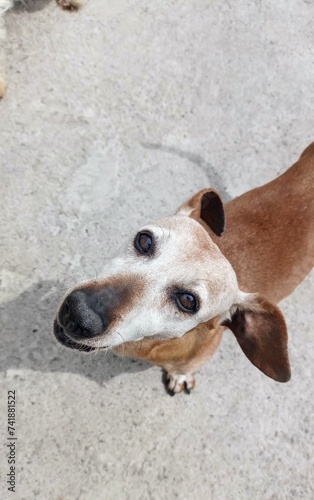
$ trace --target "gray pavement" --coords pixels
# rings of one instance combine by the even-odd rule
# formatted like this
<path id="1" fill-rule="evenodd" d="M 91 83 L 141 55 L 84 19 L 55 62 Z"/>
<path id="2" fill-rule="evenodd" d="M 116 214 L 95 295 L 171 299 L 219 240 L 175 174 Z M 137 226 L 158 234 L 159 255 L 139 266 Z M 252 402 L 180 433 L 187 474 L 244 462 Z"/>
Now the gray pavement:
<path id="1" fill-rule="evenodd" d="M 173 212 L 191 193 L 210 185 L 219 189 L 225 201 L 273 178 L 290 165 L 314 138 L 314 2 L 298 0 L 257 1 L 197 0 L 150 2 L 146 0 L 90 0 L 78 14 L 63 13 L 52 1 L 38 1 L 32 12 L 18 10 L 6 16 L 9 90 L 0 105 L 1 301 L 1 399 L 2 443 L 6 443 L 6 389 L 17 390 L 17 494 L 7 492 L 5 482 L 7 467 L 5 445 L 1 454 L 1 498 L 53 500 L 285 500 L 314 498 L 314 395 L 313 382 L 314 348 L 313 272 L 291 297 L 281 304 L 289 327 L 292 380 L 281 385 L 265 377 L 246 360 L 232 335 L 227 333 L 211 363 L 199 372 L 195 392 L 170 398 L 163 389 L 160 370 L 142 362 L 105 355 L 83 356 L 56 345 L 51 333 L 53 315 L 65 289 L 75 280 L 93 276 L 136 226 Z"/>

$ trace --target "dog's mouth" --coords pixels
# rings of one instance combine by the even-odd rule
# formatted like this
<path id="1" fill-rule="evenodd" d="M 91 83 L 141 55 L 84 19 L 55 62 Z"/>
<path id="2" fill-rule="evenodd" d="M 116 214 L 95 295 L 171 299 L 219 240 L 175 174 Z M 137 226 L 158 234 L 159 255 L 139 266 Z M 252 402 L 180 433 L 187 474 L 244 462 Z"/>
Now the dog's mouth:
<path id="1" fill-rule="evenodd" d="M 90 352 L 100 349 L 91 346 L 79 343 L 78 343 L 73 340 L 65 333 L 64 328 L 60 325 L 59 324 L 57 320 L 55 319 L 53 327 L 53 332 L 55 336 L 58 341 L 59 342 L 66 347 L 73 349 L 74 349 L 85 352 Z M 101 348 L 106 350 L 106 347 Z"/>

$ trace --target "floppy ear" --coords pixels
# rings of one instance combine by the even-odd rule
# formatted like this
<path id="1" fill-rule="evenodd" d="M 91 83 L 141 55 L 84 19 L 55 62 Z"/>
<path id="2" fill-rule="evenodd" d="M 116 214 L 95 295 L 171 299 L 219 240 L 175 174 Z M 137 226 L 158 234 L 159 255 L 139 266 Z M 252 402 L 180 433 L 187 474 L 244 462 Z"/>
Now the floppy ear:
<path id="1" fill-rule="evenodd" d="M 221 236 L 225 228 L 225 219 L 223 203 L 218 193 L 212 189 L 204 189 L 195 195 L 187 202 L 182 205 L 177 212 L 177 214 L 189 215 L 191 217 L 199 221 L 201 220 L 206 223 L 209 227 L 217 236 Z"/>
<path id="2" fill-rule="evenodd" d="M 243 352 L 252 363 L 265 374 L 271 378 L 279 382 L 287 382 L 291 376 L 287 345 L 287 330 L 284 318 L 278 307 L 262 296 L 251 294 L 246 294 L 248 298 L 240 305 L 235 308 L 232 312 L 231 319 L 223 322 L 234 334 Z"/>

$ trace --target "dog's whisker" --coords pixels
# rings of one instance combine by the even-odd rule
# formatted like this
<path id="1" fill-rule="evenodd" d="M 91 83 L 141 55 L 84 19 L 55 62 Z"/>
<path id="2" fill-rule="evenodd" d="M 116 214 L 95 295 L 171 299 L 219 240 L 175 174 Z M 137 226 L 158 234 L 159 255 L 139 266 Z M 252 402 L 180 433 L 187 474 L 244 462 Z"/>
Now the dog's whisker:
<path id="1" fill-rule="evenodd" d="M 101 349 L 100 344 L 101 340 L 99 340 L 98 343 L 98 345 L 94 346 L 94 350 L 91 352 L 90 361 L 91 363 L 100 351 Z"/>
<path id="2" fill-rule="evenodd" d="M 119 335 L 123 342 L 122 341 L 123 345 L 125 343 L 125 339 L 123 337 L 120 333 L 120 332 L 117 331 L 118 336 Z"/>
<path id="3" fill-rule="evenodd" d="M 80 266 L 79 270 L 82 282 L 83 281 L 88 281 L 89 278 L 86 273 L 82 266 Z"/>
<path id="4" fill-rule="evenodd" d="M 117 331 L 117 333 L 122 340 L 122 344 L 119 345 L 122 346 L 122 358 L 120 359 L 123 359 L 125 350 L 125 342 L 126 342 L 124 338 L 120 333 L 120 332 Z"/>
<path id="5" fill-rule="evenodd" d="M 67 289 L 67 287 L 63 287 L 62 289 L 52 290 L 43 295 L 38 302 L 38 304 L 39 304 L 45 301 L 45 300 L 49 300 L 51 297 L 57 295 L 55 294 L 59 294 L 61 295 L 65 293 Z"/>
<path id="6" fill-rule="evenodd" d="M 78 280 L 72 276 L 66 273 L 61 273 L 62 275 L 67 277 L 68 278 L 69 278 L 73 280 L 75 284 L 78 284 Z"/>
<path id="7" fill-rule="evenodd" d="M 94 269 L 95 273 L 95 275 L 94 279 L 97 280 L 98 278 L 98 273 L 96 268 L 94 264 L 91 264 Z"/>

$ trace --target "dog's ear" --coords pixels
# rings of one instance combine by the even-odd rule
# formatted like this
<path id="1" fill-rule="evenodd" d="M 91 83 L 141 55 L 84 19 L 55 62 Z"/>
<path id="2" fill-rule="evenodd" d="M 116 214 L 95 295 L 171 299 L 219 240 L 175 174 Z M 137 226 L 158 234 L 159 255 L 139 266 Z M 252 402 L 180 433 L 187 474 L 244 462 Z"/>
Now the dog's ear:
<path id="1" fill-rule="evenodd" d="M 252 363 L 265 374 L 271 378 L 279 382 L 287 382 L 291 375 L 287 344 L 287 330 L 284 318 L 278 307 L 263 297 L 255 294 L 243 294 L 245 298 L 243 303 L 234 307 L 231 311 L 231 319 L 224 321 L 223 324 L 229 328 L 234 334 L 243 352 Z"/>
<path id="2" fill-rule="evenodd" d="M 225 228 L 225 219 L 223 203 L 218 193 L 212 189 L 204 189 L 196 194 L 189 200 L 181 206 L 177 212 L 177 214 L 187 215 L 199 221 L 201 220 L 206 223 L 209 227 L 217 236 L 221 236 Z"/>

